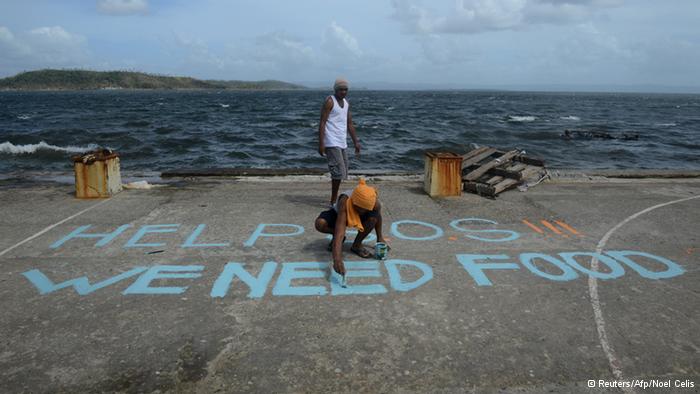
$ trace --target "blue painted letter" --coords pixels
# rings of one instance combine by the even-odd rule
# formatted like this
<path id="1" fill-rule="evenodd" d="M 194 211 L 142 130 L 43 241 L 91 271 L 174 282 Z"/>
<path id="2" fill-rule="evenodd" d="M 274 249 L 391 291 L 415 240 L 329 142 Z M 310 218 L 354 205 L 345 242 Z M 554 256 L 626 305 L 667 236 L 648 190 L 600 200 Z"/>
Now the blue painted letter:
<path id="1" fill-rule="evenodd" d="M 443 235 L 443 230 L 439 227 L 433 224 L 420 221 L 412 220 L 400 220 L 402 221 L 393 222 L 391 226 L 391 233 L 397 237 L 401 239 L 408 240 L 416 240 L 420 241 L 427 240 L 433 240 L 439 238 Z M 413 237 L 407 236 L 400 232 L 397 227 L 402 224 L 412 224 L 424 226 L 433 229 L 434 233 L 433 235 L 422 237 Z"/>
<path id="2" fill-rule="evenodd" d="M 272 237 L 289 236 L 293 236 L 301 234 L 304 232 L 304 228 L 302 226 L 291 224 L 259 224 L 256 229 L 250 237 L 244 244 L 245 247 L 249 247 L 254 245 L 258 238 L 262 236 Z M 292 233 L 264 233 L 265 227 L 290 227 L 296 230 Z"/>
<path id="3" fill-rule="evenodd" d="M 505 255 L 489 255 L 467 254 L 457 254 L 457 258 L 467 272 L 469 273 L 479 286 L 492 286 L 493 284 L 486 276 L 483 271 L 487 269 L 494 270 L 503 270 L 505 269 L 514 270 L 521 269 L 518 265 L 514 263 L 476 263 L 477 260 L 500 260 L 509 259 L 509 256 Z"/>
<path id="4" fill-rule="evenodd" d="M 92 226 L 88 225 L 81 226 L 63 238 L 57 241 L 50 246 L 51 249 L 55 249 L 59 247 L 69 240 L 73 238 L 103 238 L 95 244 L 95 247 L 101 247 L 106 245 L 123 232 L 131 226 L 127 224 L 119 227 L 111 233 L 95 234 L 83 234 L 82 232 L 86 230 Z"/>
<path id="5" fill-rule="evenodd" d="M 501 238 L 485 238 L 474 235 L 465 234 L 466 237 L 476 240 L 487 242 L 505 242 L 515 240 L 520 237 L 519 233 L 508 230 L 497 230 L 493 229 L 487 230 L 482 230 L 466 229 L 459 227 L 460 222 L 469 222 L 467 221 L 478 222 L 482 222 L 490 224 L 499 224 L 496 222 L 491 220 L 476 218 L 466 218 L 451 221 L 450 226 L 459 231 L 467 233 L 504 234 L 505 236 Z"/>
<path id="6" fill-rule="evenodd" d="M 607 256 L 598 253 L 580 252 L 572 252 L 570 253 L 559 253 L 566 263 L 578 270 L 592 277 L 599 279 L 613 279 L 624 275 L 626 270 L 615 260 Z M 596 259 L 610 268 L 611 272 L 607 273 L 593 270 L 583 267 L 575 258 L 575 256 L 588 256 Z"/>
<path id="7" fill-rule="evenodd" d="M 289 295 L 297 296 L 324 295 L 328 292 L 325 287 L 317 286 L 291 286 L 292 279 L 317 278 L 324 278 L 325 274 L 324 270 L 328 265 L 324 263 L 316 262 L 294 262 L 292 263 L 283 263 L 281 271 L 276 284 L 273 289 L 272 294 L 276 296 L 285 296 Z"/>
<path id="8" fill-rule="evenodd" d="M 150 233 L 167 233 L 176 232 L 180 224 L 164 224 L 160 225 L 146 225 L 142 226 L 132 238 L 125 244 L 124 248 L 139 247 L 157 247 L 164 246 L 164 243 L 149 243 L 139 244 L 138 242 L 145 234 Z"/>
<path id="9" fill-rule="evenodd" d="M 537 275 L 544 278 L 555 281 L 569 281 L 577 278 L 578 274 L 573 269 L 563 262 L 549 255 L 538 253 L 524 253 L 520 255 L 520 261 L 528 270 Z M 541 271 L 533 262 L 536 259 L 541 259 L 552 264 L 564 272 L 560 273 L 562 274 L 556 275 Z"/>
<path id="10" fill-rule="evenodd" d="M 230 243 L 225 243 L 203 244 L 196 244 L 195 242 L 204 230 L 206 226 L 205 224 L 200 224 L 186 240 L 182 246 L 183 248 L 198 247 L 204 248 L 207 247 L 225 247 L 230 245 Z"/>
<path id="11" fill-rule="evenodd" d="M 85 295 L 140 273 L 148 269 L 144 267 L 137 267 L 128 271 L 98 283 L 91 285 L 86 277 L 81 277 L 73 279 L 57 284 L 55 284 L 40 271 L 36 269 L 22 273 L 39 291 L 41 295 L 47 294 L 58 290 L 72 286 L 79 295 Z"/>
<path id="12" fill-rule="evenodd" d="M 268 285 L 277 267 L 277 263 L 273 262 L 268 262 L 264 264 L 257 278 L 253 276 L 244 269 L 242 263 L 229 262 L 215 282 L 210 295 L 213 297 L 224 297 L 227 293 L 233 278 L 237 276 L 243 282 L 250 288 L 248 295 L 249 298 L 260 298 L 264 295 Z"/>
<path id="13" fill-rule="evenodd" d="M 607 251 L 606 254 L 627 265 L 639 273 L 643 277 L 650 279 L 658 279 L 669 278 L 682 275 L 685 271 L 680 265 L 668 259 L 658 256 L 643 252 L 631 251 Z M 669 268 L 665 271 L 658 272 L 649 270 L 627 257 L 630 256 L 638 256 L 647 258 L 662 263 Z"/>
<path id="14" fill-rule="evenodd" d="M 159 265 L 152 267 L 138 278 L 134 283 L 123 292 L 123 294 L 182 294 L 188 287 L 148 287 L 153 280 L 162 279 L 187 279 L 200 277 L 201 273 L 194 273 L 190 271 L 201 271 L 205 267 L 200 265 L 184 266 Z M 171 274 L 161 272 L 178 272 Z"/>
<path id="15" fill-rule="evenodd" d="M 395 291 L 406 292 L 412 290 L 422 285 L 432 279 L 433 275 L 432 267 L 422 262 L 396 259 L 391 259 L 386 261 L 385 262 L 385 266 L 388 272 L 391 286 Z M 403 282 L 399 269 L 399 265 L 406 265 L 416 267 L 422 272 L 422 276 L 418 279 L 412 282 Z"/>
<path id="16" fill-rule="evenodd" d="M 332 275 L 331 282 L 331 294 L 334 295 L 382 294 L 388 292 L 382 284 L 360 285 L 350 285 L 350 278 L 371 277 L 376 278 L 381 277 L 378 262 L 371 262 L 353 261 L 351 262 L 345 262 L 346 272 L 346 278 L 348 278 L 348 286 L 344 289 L 335 279 L 339 276 Z"/>

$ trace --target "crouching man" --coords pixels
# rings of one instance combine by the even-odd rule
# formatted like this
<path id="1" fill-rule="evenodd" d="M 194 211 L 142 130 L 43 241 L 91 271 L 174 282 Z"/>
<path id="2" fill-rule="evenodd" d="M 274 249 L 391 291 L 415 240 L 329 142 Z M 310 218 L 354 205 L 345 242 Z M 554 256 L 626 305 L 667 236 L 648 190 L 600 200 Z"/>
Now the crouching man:
<path id="1" fill-rule="evenodd" d="M 349 227 L 357 229 L 358 233 L 351 247 L 352 252 L 363 258 L 372 258 L 374 255 L 373 251 L 363 246 L 362 242 L 374 229 L 376 234 L 377 242 L 387 243 L 382 234 L 382 226 L 381 205 L 378 200 L 376 190 L 372 187 L 366 185 L 364 179 L 360 179 L 358 186 L 354 190 L 341 193 L 336 203 L 331 209 L 321 212 L 315 222 L 315 227 L 319 232 L 334 235 L 328 249 L 332 252 L 334 270 L 344 277 L 345 271 L 342 253 L 342 246 L 345 240 L 346 229 Z"/>

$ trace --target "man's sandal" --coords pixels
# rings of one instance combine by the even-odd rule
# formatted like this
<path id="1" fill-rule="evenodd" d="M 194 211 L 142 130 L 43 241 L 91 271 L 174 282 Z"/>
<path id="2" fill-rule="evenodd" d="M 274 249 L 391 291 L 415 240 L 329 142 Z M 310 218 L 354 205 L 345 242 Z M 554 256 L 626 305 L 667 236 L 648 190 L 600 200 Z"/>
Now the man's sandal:
<path id="1" fill-rule="evenodd" d="M 363 258 L 367 259 L 368 258 L 372 258 L 374 254 L 368 249 L 363 246 L 358 247 L 360 248 L 351 247 L 351 251 L 360 257 Z"/>

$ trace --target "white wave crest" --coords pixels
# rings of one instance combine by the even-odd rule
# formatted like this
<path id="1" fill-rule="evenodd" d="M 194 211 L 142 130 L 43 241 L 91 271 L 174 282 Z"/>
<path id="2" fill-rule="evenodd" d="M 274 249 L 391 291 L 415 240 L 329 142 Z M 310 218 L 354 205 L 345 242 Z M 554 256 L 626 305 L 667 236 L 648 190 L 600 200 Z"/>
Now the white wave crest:
<path id="1" fill-rule="evenodd" d="M 32 119 L 31 118 L 31 116 L 27 115 L 23 115 L 25 114 L 17 116 L 17 119 L 24 120 Z"/>
<path id="2" fill-rule="evenodd" d="M 33 154 L 40 150 L 73 153 L 80 153 L 91 150 L 96 149 L 98 145 L 92 144 L 85 146 L 67 146 L 63 147 L 54 145 L 47 144 L 46 142 L 42 141 L 36 144 L 16 145 L 8 141 L 0 143 L 0 153 L 17 155 L 24 154 Z"/>
<path id="3" fill-rule="evenodd" d="M 510 115 L 512 116 L 508 116 L 508 121 L 511 122 L 531 122 L 536 120 L 537 118 L 534 116 L 514 116 Z"/>
<path id="4" fill-rule="evenodd" d="M 563 120 L 579 121 L 580 119 L 580 117 L 576 116 L 563 116 L 559 118 Z"/>
<path id="5" fill-rule="evenodd" d="M 677 126 L 677 124 L 672 122 L 670 123 L 659 123 L 655 124 L 655 126 L 660 127 L 673 127 Z"/>

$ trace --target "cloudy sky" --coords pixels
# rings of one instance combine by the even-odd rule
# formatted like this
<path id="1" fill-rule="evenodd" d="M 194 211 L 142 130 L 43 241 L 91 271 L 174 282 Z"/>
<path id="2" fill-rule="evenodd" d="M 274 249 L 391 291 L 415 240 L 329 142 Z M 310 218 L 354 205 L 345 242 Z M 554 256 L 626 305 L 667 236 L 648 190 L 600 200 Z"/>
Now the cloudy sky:
<path id="1" fill-rule="evenodd" d="M 338 75 L 347 76 L 355 87 L 551 88 L 570 87 L 617 90 L 632 87 L 681 91 L 700 86 L 700 0 L 353 0 L 196 0 L 1 0 L 0 5 L 0 78 L 39 68 L 81 68 L 97 70 L 131 70 L 208 79 L 230 79 L 249 80 L 276 79 L 313 85 L 329 84 Z"/>

